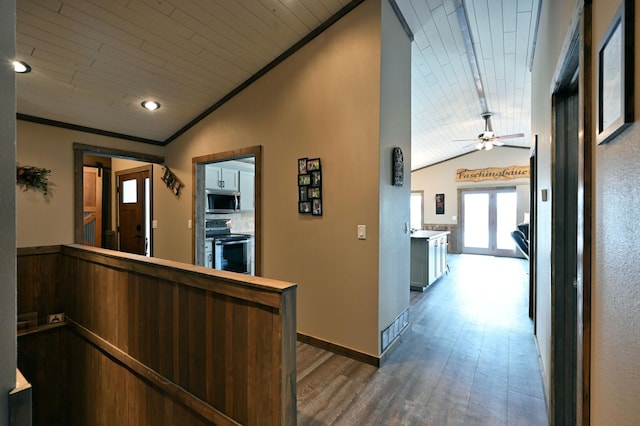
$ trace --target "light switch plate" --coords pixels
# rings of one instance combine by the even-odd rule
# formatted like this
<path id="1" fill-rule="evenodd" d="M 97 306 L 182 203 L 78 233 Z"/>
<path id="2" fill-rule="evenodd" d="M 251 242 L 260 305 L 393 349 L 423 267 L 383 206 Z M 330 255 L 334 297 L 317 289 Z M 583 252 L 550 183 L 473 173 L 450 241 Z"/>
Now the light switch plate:
<path id="1" fill-rule="evenodd" d="M 152 227 L 153 229 L 157 229 L 158 227 L 158 221 L 156 220 L 152 220 Z"/>
<path id="2" fill-rule="evenodd" d="M 358 225 L 357 228 L 357 237 L 362 240 L 366 239 L 366 225 Z"/>

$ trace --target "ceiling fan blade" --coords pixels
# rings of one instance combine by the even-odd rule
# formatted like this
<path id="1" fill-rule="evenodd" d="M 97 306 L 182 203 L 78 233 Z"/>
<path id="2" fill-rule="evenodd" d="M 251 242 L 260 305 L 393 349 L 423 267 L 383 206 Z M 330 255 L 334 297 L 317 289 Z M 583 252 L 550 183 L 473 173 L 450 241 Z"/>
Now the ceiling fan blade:
<path id="1" fill-rule="evenodd" d="M 496 146 L 504 146 L 504 143 L 498 141 L 498 140 L 495 140 L 491 141 L 492 144 Z"/>
<path id="2" fill-rule="evenodd" d="M 522 133 L 517 133 L 519 134 L 502 135 L 498 136 L 494 136 L 495 139 L 504 139 L 515 138 L 519 138 L 524 137 L 524 134 Z"/>
<path id="3" fill-rule="evenodd" d="M 454 142 L 467 142 L 478 141 L 478 139 L 476 138 L 472 139 L 456 139 L 452 141 Z"/>

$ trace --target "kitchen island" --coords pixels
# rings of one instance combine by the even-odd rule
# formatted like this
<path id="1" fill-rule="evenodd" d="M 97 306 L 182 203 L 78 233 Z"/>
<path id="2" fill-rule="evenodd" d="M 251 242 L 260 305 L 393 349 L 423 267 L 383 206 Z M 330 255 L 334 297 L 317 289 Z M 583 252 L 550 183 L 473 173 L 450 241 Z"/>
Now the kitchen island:
<path id="1" fill-rule="evenodd" d="M 448 231 L 441 231 L 419 230 L 411 233 L 410 290 L 424 291 L 431 284 L 448 271 L 447 260 L 447 236 L 451 233 Z"/>

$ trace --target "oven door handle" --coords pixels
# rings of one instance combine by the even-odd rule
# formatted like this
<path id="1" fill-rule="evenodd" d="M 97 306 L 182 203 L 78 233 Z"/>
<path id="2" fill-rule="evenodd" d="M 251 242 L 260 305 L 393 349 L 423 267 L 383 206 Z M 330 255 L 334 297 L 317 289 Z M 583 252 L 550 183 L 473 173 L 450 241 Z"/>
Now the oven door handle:
<path id="1" fill-rule="evenodd" d="M 248 240 L 244 239 L 245 240 L 229 241 L 222 241 L 216 240 L 215 243 L 217 245 L 227 245 L 244 244 L 248 243 Z"/>

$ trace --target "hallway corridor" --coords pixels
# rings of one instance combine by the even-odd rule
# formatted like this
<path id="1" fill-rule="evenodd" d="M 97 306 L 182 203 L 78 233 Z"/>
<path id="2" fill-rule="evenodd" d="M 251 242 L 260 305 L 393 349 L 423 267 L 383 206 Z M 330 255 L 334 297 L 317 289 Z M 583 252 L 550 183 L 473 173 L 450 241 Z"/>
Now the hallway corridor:
<path id="1" fill-rule="evenodd" d="M 384 365 L 380 369 L 301 343 L 297 347 L 298 425 L 547 425 L 547 419 L 532 322 L 528 317 L 528 263 L 520 259 L 470 255 L 449 255 L 451 271 L 422 293 L 411 291 L 410 327 Z"/>

